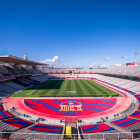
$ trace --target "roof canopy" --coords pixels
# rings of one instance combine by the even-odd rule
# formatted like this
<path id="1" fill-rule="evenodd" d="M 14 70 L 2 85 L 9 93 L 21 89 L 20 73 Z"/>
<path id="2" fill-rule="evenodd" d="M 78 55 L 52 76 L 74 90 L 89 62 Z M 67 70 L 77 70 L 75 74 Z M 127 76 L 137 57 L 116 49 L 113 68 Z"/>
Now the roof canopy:
<path id="1" fill-rule="evenodd" d="M 10 55 L 6 56 L 0 56 L 0 62 L 10 63 L 19 64 L 30 65 L 34 66 L 39 65 L 49 65 L 47 64 L 46 64 L 34 61 L 28 60 L 21 58 Z"/>

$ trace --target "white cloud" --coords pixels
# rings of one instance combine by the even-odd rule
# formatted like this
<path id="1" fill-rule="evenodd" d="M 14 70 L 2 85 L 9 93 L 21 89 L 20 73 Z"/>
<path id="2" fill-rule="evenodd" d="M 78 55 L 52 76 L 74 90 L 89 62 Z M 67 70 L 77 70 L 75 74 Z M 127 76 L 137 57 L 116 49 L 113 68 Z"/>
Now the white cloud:
<path id="1" fill-rule="evenodd" d="M 51 61 L 51 59 L 49 59 L 42 61 L 43 63 L 50 64 L 54 64 L 60 62 L 60 58 L 58 56 L 54 56 Z"/>
<path id="2" fill-rule="evenodd" d="M 107 68 L 112 67 L 113 64 L 104 64 L 100 65 L 102 68 L 106 68 L 107 66 Z"/>
<path id="3" fill-rule="evenodd" d="M 93 64 L 89 64 L 84 67 L 85 68 L 97 68 L 102 64 L 100 63 L 91 63 Z"/>
<path id="4" fill-rule="evenodd" d="M 117 67 L 118 67 L 122 65 L 123 64 L 112 64 Z"/>
<path id="5" fill-rule="evenodd" d="M 105 60 L 109 60 L 111 58 L 107 57 L 105 58 L 103 59 Z"/>

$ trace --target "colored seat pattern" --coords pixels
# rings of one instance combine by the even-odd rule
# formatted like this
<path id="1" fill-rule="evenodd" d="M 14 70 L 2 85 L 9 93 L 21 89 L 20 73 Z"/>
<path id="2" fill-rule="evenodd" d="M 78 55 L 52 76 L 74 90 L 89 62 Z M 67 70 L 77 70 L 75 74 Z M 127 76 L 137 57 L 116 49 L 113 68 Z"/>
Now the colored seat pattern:
<path id="1" fill-rule="evenodd" d="M 140 122 L 140 120 L 130 118 L 126 117 L 112 122 L 110 122 L 118 126 L 123 128 L 137 123 Z"/>
<path id="2" fill-rule="evenodd" d="M 133 114 L 130 115 L 130 117 L 139 118 L 140 120 L 140 110 L 136 110 Z"/>
<path id="3" fill-rule="evenodd" d="M 106 124 L 102 123 L 104 124 L 99 124 L 91 125 L 81 126 L 81 128 L 84 134 L 88 133 L 92 133 L 103 132 L 108 131 L 115 130 L 115 129 Z"/>
<path id="4" fill-rule="evenodd" d="M 88 115 L 102 112 L 107 110 L 113 107 L 116 103 L 117 98 L 101 98 L 95 99 L 95 98 L 93 99 L 24 99 L 24 104 L 28 107 L 39 112 L 44 113 L 51 115 L 64 116 L 62 115 L 69 116 L 75 116 Z M 69 107 L 68 106 L 68 102 L 70 106 L 70 103 L 74 104 L 73 105 L 74 109 L 70 108 L 72 109 L 67 110 L 67 108 L 64 110 L 61 109 L 60 105 L 67 105 L 67 106 L 64 107 Z M 81 109 L 78 110 L 78 109 L 77 105 L 81 105 Z"/>
<path id="5" fill-rule="evenodd" d="M 33 123 L 25 120 L 23 120 L 19 118 L 14 118 L 10 119 L 2 120 L 2 122 L 15 127 L 20 129 L 21 128 L 25 127 L 32 124 Z"/>
<path id="6" fill-rule="evenodd" d="M 137 99 L 140 104 L 140 96 L 135 96 Z"/>
<path id="7" fill-rule="evenodd" d="M 3 110 L 3 108 L 1 104 L 0 106 L 0 110 Z"/>
<path id="8" fill-rule="evenodd" d="M 135 96 L 137 99 L 139 103 L 138 111 L 139 109 L 140 111 L 140 95 L 135 95 Z"/>
<path id="9" fill-rule="evenodd" d="M 0 113 L 0 119 L 4 119 L 13 117 L 13 115 L 12 115 L 8 112 L 4 110 L 1 110 Z"/>
<path id="10" fill-rule="evenodd" d="M 28 130 L 40 132 L 50 133 L 59 134 L 61 129 L 61 126 L 51 125 L 42 124 L 38 124 L 33 126 L 29 128 L 28 129 Z"/>

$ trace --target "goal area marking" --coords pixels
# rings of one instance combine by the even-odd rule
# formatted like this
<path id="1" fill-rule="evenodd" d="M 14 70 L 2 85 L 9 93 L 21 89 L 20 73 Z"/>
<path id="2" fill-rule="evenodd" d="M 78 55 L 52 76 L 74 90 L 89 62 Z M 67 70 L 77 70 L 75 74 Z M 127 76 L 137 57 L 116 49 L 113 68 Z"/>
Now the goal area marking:
<path id="1" fill-rule="evenodd" d="M 66 91 L 66 94 L 71 95 L 77 95 L 77 92 L 75 91 Z"/>

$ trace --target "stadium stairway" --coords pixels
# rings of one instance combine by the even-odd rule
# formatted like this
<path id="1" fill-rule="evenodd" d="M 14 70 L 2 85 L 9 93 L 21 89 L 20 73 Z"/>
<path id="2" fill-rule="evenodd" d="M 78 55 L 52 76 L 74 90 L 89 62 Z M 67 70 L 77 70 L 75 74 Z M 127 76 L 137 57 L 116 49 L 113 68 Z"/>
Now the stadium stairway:
<path id="1" fill-rule="evenodd" d="M 123 84 L 120 84 L 122 85 L 120 86 L 125 85 L 129 83 L 133 81 L 129 81 Z"/>
<path id="2" fill-rule="evenodd" d="M 129 75 L 131 75 L 140 68 L 138 67 L 137 66 L 134 70 L 133 69 Z"/>
<path id="3" fill-rule="evenodd" d="M 79 74 L 78 73 L 76 78 L 78 78 Z"/>
<path id="4" fill-rule="evenodd" d="M 53 73 L 51 73 L 53 77 L 54 76 L 55 77 Z"/>
<path id="5" fill-rule="evenodd" d="M 76 121 L 66 121 L 66 126 L 71 126 L 72 129 L 73 139 L 78 139 L 78 134 Z"/>
<path id="6" fill-rule="evenodd" d="M 85 74 L 84 74 L 80 77 L 83 78 Z"/>
<path id="7" fill-rule="evenodd" d="M 65 74 L 63 74 L 65 78 L 66 78 Z"/>
<path id="8" fill-rule="evenodd" d="M 135 92 L 138 94 L 140 94 L 140 90 Z"/>
<path id="9" fill-rule="evenodd" d="M 118 83 L 126 79 L 122 79 L 122 80 L 115 82 L 114 84 Z"/>
<path id="10" fill-rule="evenodd" d="M 61 78 L 59 74 L 57 75 Z"/>
<path id="11" fill-rule="evenodd" d="M 140 85 L 140 84 L 137 84 L 137 85 L 127 88 L 129 89 L 135 87 L 139 85 Z"/>

